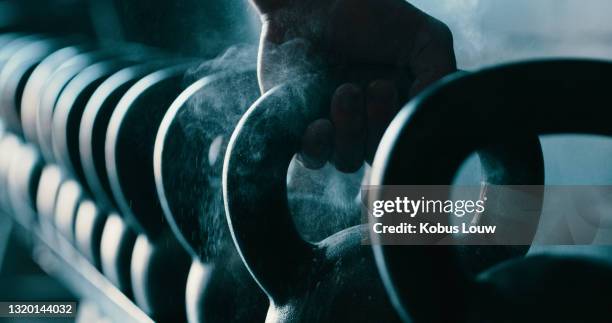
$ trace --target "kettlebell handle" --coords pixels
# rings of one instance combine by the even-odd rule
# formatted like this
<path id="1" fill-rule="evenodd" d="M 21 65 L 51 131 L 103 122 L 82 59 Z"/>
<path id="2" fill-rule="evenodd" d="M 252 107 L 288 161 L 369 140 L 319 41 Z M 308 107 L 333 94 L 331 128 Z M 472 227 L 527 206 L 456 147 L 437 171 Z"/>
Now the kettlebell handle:
<path id="1" fill-rule="evenodd" d="M 226 151 L 223 173 L 223 192 L 226 214 L 233 240 L 244 262 L 255 279 L 269 297 L 277 302 L 282 302 L 295 293 L 295 287 L 308 276 L 307 269 L 311 268 L 316 251 L 316 246 L 302 239 L 293 222 L 288 204 L 286 182 L 289 163 L 300 147 L 301 137 L 309 123 L 324 115 L 325 103 L 329 102 L 331 97 L 329 81 L 320 76 L 308 75 L 272 89 L 266 93 L 253 104 L 243 116 L 233 132 Z"/>
<path id="2" fill-rule="evenodd" d="M 516 140 L 517 133 L 541 135 L 545 134 L 578 133 L 610 136 L 612 132 L 609 87 L 605 81 L 612 75 L 612 63 L 590 60 L 566 59 L 535 61 L 499 66 L 469 74 L 452 76 L 443 80 L 417 97 L 401 110 L 385 133 L 374 160 L 371 179 L 371 185 L 427 184 L 450 185 L 463 160 L 483 147 Z M 482 287 L 472 277 L 458 268 L 456 247 L 437 245 L 435 257 L 425 257 L 429 248 L 373 245 L 376 262 L 392 302 L 405 321 L 437 321 L 433 313 L 455 313 L 458 301 L 462 304 L 475 304 L 479 301 L 474 298 Z M 423 155 L 431 157 L 425 160 L 418 157 Z M 444 285 L 445 281 L 460 282 Z M 525 153 L 520 151 L 508 151 L 508 153 Z M 419 260 L 406 262 L 406 258 Z M 405 165 L 411 165 L 408 172 Z"/>

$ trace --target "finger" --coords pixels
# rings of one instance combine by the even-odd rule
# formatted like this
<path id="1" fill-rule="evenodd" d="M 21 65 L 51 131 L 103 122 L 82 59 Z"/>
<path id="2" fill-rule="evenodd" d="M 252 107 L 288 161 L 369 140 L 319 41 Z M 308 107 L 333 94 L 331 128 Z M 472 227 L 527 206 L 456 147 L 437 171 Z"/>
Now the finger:
<path id="1" fill-rule="evenodd" d="M 399 107 L 397 90 L 393 82 L 384 80 L 378 80 L 371 83 L 366 90 L 367 129 L 366 152 L 366 161 L 371 164 L 373 158 L 379 143 L 387 127 L 397 113 Z"/>
<path id="2" fill-rule="evenodd" d="M 349 173 L 357 171 L 362 166 L 364 157 L 365 133 L 365 103 L 362 90 L 356 85 L 347 83 L 339 87 L 334 94 L 331 105 L 331 117 L 334 127 L 334 149 L 333 162 L 338 170 Z"/>
<path id="3" fill-rule="evenodd" d="M 453 45 L 453 37 L 449 28 L 443 23 L 430 16 L 425 16 L 425 19 L 416 35 L 413 48 L 409 58 L 409 63 L 410 69 L 415 76 L 415 80 L 410 91 L 410 97 L 415 96 L 425 88 L 446 75 L 456 71 L 456 60 Z"/>
<path id="4" fill-rule="evenodd" d="M 302 150 L 300 154 L 298 154 L 297 159 L 304 167 L 312 169 L 318 169 L 324 166 L 329 159 L 330 158 L 333 146 L 333 126 L 330 120 L 326 119 L 318 119 L 308 126 L 302 139 Z"/>

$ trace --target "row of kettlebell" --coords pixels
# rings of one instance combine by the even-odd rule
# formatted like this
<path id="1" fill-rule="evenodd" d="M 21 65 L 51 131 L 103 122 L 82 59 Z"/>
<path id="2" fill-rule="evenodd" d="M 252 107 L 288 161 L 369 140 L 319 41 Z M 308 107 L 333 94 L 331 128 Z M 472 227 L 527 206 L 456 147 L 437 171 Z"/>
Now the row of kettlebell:
<path id="1" fill-rule="evenodd" d="M 389 265 L 399 248 L 374 248 L 387 251 L 375 265 L 370 247 L 361 245 L 363 226 L 353 226 L 319 242 L 305 241 L 294 226 L 286 195 L 287 166 L 299 146 L 299 139 L 308 122 L 324 114 L 325 101 L 334 85 L 318 77 L 301 79 L 265 94 L 243 115 L 258 95 L 253 68 L 242 67 L 232 71 L 205 70 L 206 76 L 189 85 L 184 79 L 185 71 L 199 65 L 197 61 L 170 59 L 154 52 L 134 54 L 119 50 L 106 54 L 69 43 L 75 40 L 26 35 L 6 35 L 5 57 L 0 76 L 2 116 L 8 130 L 39 146 L 43 157 L 30 145 L 21 146 L 19 137 L 8 134 L 2 138 L 2 175 L 7 189 L 2 201 L 22 223 L 48 223 L 66 239 L 73 241 L 84 254 L 154 319 L 178 321 L 184 307 L 180 303 L 186 299 L 189 320 L 254 320 L 257 316 L 271 320 L 326 321 L 350 318 L 355 321 L 397 320 L 392 303 L 404 319 L 432 320 L 433 298 L 450 300 L 444 304 L 470 317 L 467 306 L 421 286 L 454 286 L 452 290 L 470 294 L 474 287 L 443 262 L 457 258 L 451 248 L 410 247 L 410 261 L 399 261 L 399 265 Z M 459 110 L 461 114 L 434 113 L 457 88 L 470 88 L 477 78 L 480 86 L 506 70 L 482 72 L 452 79 L 424 96 L 431 99 L 433 108 L 420 108 L 426 104 L 418 100 L 420 119 L 405 112 L 399 115 L 379 150 L 372 183 L 381 184 L 447 184 L 465 156 L 477 150 L 485 169 L 485 181 L 494 184 L 543 184 L 542 157 L 536 131 L 519 134 L 504 129 L 511 100 L 499 101 L 500 109 Z M 462 250 L 472 270 L 479 272 L 507 258 L 520 257 L 527 248 L 481 247 Z M 450 146 L 447 133 L 457 133 L 449 127 L 430 128 L 439 120 L 468 119 L 466 111 L 483 115 L 470 120 L 488 120 L 492 127 L 485 136 L 457 136 Z M 412 285 L 399 288 L 419 297 L 397 299 L 398 285 L 404 284 L 394 266 L 410 266 Z M 506 68 L 516 74 L 517 83 L 533 77 L 524 66 Z M 585 118 L 578 130 L 606 131 L 590 118 Z M 595 68 L 584 62 L 565 62 L 579 74 Z M 222 157 L 230 133 L 241 116 L 231 141 L 225 164 Z M 534 65 L 553 76 L 557 63 Z M 535 130 L 547 113 L 537 113 L 531 122 Z M 566 99 L 562 106 L 579 105 L 580 99 Z M 540 95 L 517 84 L 513 87 L 533 96 Z M 221 198 L 221 169 L 224 163 L 223 186 L 225 204 Z M 544 112 L 550 103 L 542 99 L 538 104 Z M 415 271 L 414 261 L 429 263 Z M 260 286 L 272 302 L 268 308 Z M 390 303 L 382 282 L 392 292 Z M 525 230 L 535 231 L 532 218 Z M 237 251 L 231 242 L 225 212 Z M 403 136 L 404 128 L 416 135 Z M 412 277 L 431 277 L 415 282 Z M 387 139 L 402 135 L 401 140 Z M 483 106 L 474 99 L 473 106 Z M 29 55 L 37 49 L 41 54 Z"/>
<path id="2" fill-rule="evenodd" d="M 219 150 L 224 143 L 214 139 L 232 130 L 226 123 L 238 120 L 243 110 L 259 95 L 253 66 L 220 71 L 203 67 L 198 60 L 172 57 L 151 49 L 127 45 L 123 48 L 100 48 L 81 39 L 43 35 L 6 34 L 1 36 L 0 75 L 1 114 L 4 127 L 0 150 L 3 210 L 27 227 L 40 227 L 41 231 L 72 243 L 111 281 L 154 319 L 162 321 L 201 321 L 206 317 L 223 321 L 248 320 L 265 313 L 264 299 L 235 252 L 230 251 L 229 235 L 224 232 L 222 210 L 205 209 L 205 198 L 220 199 L 220 182 L 206 186 L 206 177 L 185 176 L 194 185 L 183 191 L 167 190 L 162 201 L 157 196 L 155 171 L 160 172 L 157 185 L 185 185 L 181 173 L 174 177 L 171 173 L 199 160 L 201 151 L 171 151 L 195 144 L 195 149 L 205 150 L 200 144 L 211 145 L 210 179 L 220 172 Z M 156 148 L 156 134 L 163 118 L 167 133 L 157 138 L 160 148 Z M 190 121 L 207 108 L 213 111 L 209 116 Z M 217 260 L 212 278 L 210 263 L 212 258 Z M 154 149 L 160 159 L 154 171 Z M 183 212 L 175 209 L 179 204 L 191 208 Z M 201 76 L 192 81 L 191 70 Z M 203 290 L 213 288 L 216 296 Z M 207 220 L 206 214 L 218 214 Z M 208 137 L 199 135 L 203 129 Z M 186 134 L 192 142 L 184 141 Z"/>

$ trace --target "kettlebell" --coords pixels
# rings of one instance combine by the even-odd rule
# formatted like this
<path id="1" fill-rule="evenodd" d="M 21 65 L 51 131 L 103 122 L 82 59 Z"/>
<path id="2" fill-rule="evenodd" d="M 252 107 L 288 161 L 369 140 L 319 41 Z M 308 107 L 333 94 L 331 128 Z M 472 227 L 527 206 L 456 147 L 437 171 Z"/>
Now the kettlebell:
<path id="1" fill-rule="evenodd" d="M 416 184 L 432 184 L 449 185 L 460 164 L 470 153 L 489 145 L 515 141 L 523 136 L 568 133 L 611 135 L 608 119 L 611 113 L 604 103 L 610 98 L 605 79 L 612 74 L 612 63 L 577 59 L 561 59 L 523 62 L 487 68 L 475 73 L 445 79 L 413 101 L 400 112 L 384 136 L 374 162 L 371 185 Z M 457 249 L 451 246 L 438 246 L 435 257 L 431 257 L 428 248 L 410 248 L 401 246 L 373 245 L 378 267 L 395 308 L 405 322 L 475 321 L 492 322 L 539 322 L 544 321 L 567 322 L 599 322 L 610 315 L 609 298 L 592 290 L 607 291 L 612 283 L 610 264 L 590 257 L 551 255 L 518 257 L 476 274 L 463 271 L 457 261 Z M 510 146 L 506 153 L 522 158 L 533 158 L 539 154 Z M 425 161 L 418 156 L 429 156 Z"/>
<path id="2" fill-rule="evenodd" d="M 59 187 L 55 204 L 54 213 L 54 224 L 57 230 L 57 233 L 64 237 L 68 242 L 73 243 L 75 242 L 75 229 L 77 212 L 80 204 L 86 197 L 85 193 L 79 182 L 68 177 Z"/>
<path id="3" fill-rule="evenodd" d="M 116 231 L 117 224 L 112 223 L 106 228 L 107 214 L 115 209 L 115 203 L 110 197 L 111 192 L 108 182 L 104 158 L 104 142 L 110 116 L 118 101 L 131 85 L 151 71 L 156 64 L 151 63 L 146 65 L 138 64 L 123 68 L 103 80 L 90 96 L 83 110 L 78 132 L 79 136 L 78 151 L 80 159 L 80 166 L 89 191 L 95 201 L 86 200 L 81 203 L 75 219 L 75 235 L 77 247 L 96 267 L 104 271 L 108 271 L 112 281 L 122 290 L 131 295 L 131 286 L 125 283 L 124 277 L 118 278 L 121 273 L 127 273 L 129 279 L 129 262 L 131 255 L 123 250 L 133 248 L 135 240 L 134 234 L 130 232 Z M 103 256 L 100 248 L 104 248 L 102 240 L 106 230 L 106 245 L 117 246 L 107 251 L 107 255 Z M 71 110 L 69 114 L 74 116 L 81 112 Z M 124 268 L 115 268 L 118 266 L 127 266 Z M 123 242 L 117 239 L 128 239 Z M 103 261 L 111 261 L 103 265 Z"/>
<path id="4" fill-rule="evenodd" d="M 89 99 L 98 86 L 108 77 L 127 65 L 135 64 L 129 59 L 109 59 L 92 64 L 76 74 L 66 85 L 59 96 L 52 117 L 52 146 L 55 160 L 77 181 L 65 182 L 59 192 L 58 204 L 56 208 L 56 225 L 70 241 L 87 248 L 83 252 L 91 255 L 94 263 L 99 262 L 88 246 L 99 245 L 99 240 L 93 241 L 76 241 L 76 231 L 80 206 L 89 194 L 84 178 L 85 176 L 81 165 L 78 141 L 78 132 L 83 111 Z M 105 219 L 97 219 L 106 215 L 101 212 L 84 212 L 85 222 L 102 226 Z M 103 229 L 80 225 L 83 229 L 87 228 L 96 231 Z M 81 233 L 80 238 L 85 238 L 89 236 Z M 100 236 L 96 234 L 89 238 Z"/>
<path id="5" fill-rule="evenodd" d="M 78 141 L 79 137 L 79 128 L 83 112 L 88 101 L 94 92 L 101 83 L 113 74 L 128 65 L 136 63 L 128 60 L 116 59 L 103 60 L 85 68 L 76 75 L 66 86 L 58 98 L 52 117 L 52 144 L 55 160 L 61 165 L 66 168 L 68 172 L 74 175 L 81 183 L 86 184 L 85 177 L 81 164 Z"/>
<path id="6" fill-rule="evenodd" d="M 109 208 L 116 208 L 116 204 L 113 199 L 107 174 L 104 148 L 107 130 L 112 113 L 120 99 L 134 83 L 163 66 L 159 63 L 152 62 L 126 67 L 104 80 L 91 96 L 84 110 L 79 128 L 79 150 L 81 163 L 87 184 L 97 204 Z"/>
<path id="7" fill-rule="evenodd" d="M 87 46 L 78 54 L 68 59 L 54 70 L 45 85 L 43 91 L 39 94 L 40 98 L 36 115 L 36 133 L 38 137 L 37 141 L 46 160 L 51 162 L 54 161 L 54 156 L 52 138 L 53 117 L 56 105 L 65 88 L 78 74 L 88 67 L 95 64 L 115 59 L 126 61 L 136 61 L 144 59 L 151 56 L 154 51 L 139 47 L 130 44 L 117 48 L 113 47 L 104 49 L 91 49 Z"/>
<path id="8" fill-rule="evenodd" d="M 331 98 L 332 83 L 321 76 L 303 77 L 268 91 L 250 107 L 238 124 L 229 142 L 225 158 L 223 173 L 223 193 L 227 218 L 234 242 L 246 266 L 270 300 L 266 321 L 332 322 L 337 321 L 364 322 L 393 322 L 398 320 L 380 282 L 370 249 L 361 245 L 362 226 L 354 226 L 338 232 L 320 242 L 307 242 L 300 236 L 292 220 L 288 207 L 286 183 L 288 164 L 300 147 L 301 136 L 309 123 L 324 115 L 325 105 Z"/>
<path id="9" fill-rule="evenodd" d="M 65 181 L 59 189 L 55 212 L 55 222 L 58 229 L 69 241 L 78 245 L 75 232 L 79 207 L 86 200 L 87 192 L 82 185 L 84 176 L 80 165 L 80 161 L 74 156 L 78 156 L 78 133 L 74 129 L 78 129 L 81 113 L 87 101 L 95 89 L 104 79 L 127 63 L 119 60 L 104 60 L 87 67 L 77 73 L 66 85 L 59 96 L 52 117 L 52 146 L 54 154 L 54 159 L 73 179 Z M 98 222 L 96 221 L 88 221 L 89 224 Z M 93 216 L 99 215 L 95 212 Z"/>
<path id="10" fill-rule="evenodd" d="M 156 195 L 153 165 L 153 154 L 155 135 L 164 114 L 172 102 L 185 88 L 183 81 L 186 71 L 194 66 L 194 63 L 182 63 L 150 74 L 135 83 L 120 100 L 110 118 L 105 144 L 106 166 L 111 189 L 119 210 L 129 226 L 135 230 L 138 234 L 132 254 L 131 269 L 131 281 L 135 302 L 154 319 L 176 321 L 184 320 L 185 312 L 184 288 L 192 259 L 181 246 L 164 219 L 159 200 Z"/>
<path id="11" fill-rule="evenodd" d="M 102 235 L 106 220 L 107 220 L 105 212 L 99 209 L 91 199 L 85 199 L 80 202 L 76 213 L 75 226 L 75 243 L 77 248 L 96 268 L 100 270 L 102 269 L 100 252 Z"/>
<path id="12" fill-rule="evenodd" d="M 36 205 L 36 195 L 41 174 L 44 165 L 42 157 L 36 147 L 30 144 L 26 144 L 21 146 L 14 154 L 8 169 L 8 178 L 7 183 L 9 194 L 10 205 L 16 219 L 26 228 L 33 228 L 38 220 Z"/>
<path id="13" fill-rule="evenodd" d="M 90 46 L 84 45 L 70 45 L 61 48 L 44 58 L 32 72 L 24 87 L 21 103 L 21 125 L 25 138 L 30 142 L 37 144 L 38 137 L 36 133 L 36 123 L 38 108 L 41 102 L 41 93 L 54 72 L 67 61 L 86 50 Z"/>
<path id="14" fill-rule="evenodd" d="M 91 200 L 83 198 L 91 193 L 91 188 L 86 185 L 85 174 L 80 157 L 79 144 L 79 132 L 83 111 L 96 92 L 98 87 L 116 72 L 129 65 L 137 64 L 137 60 L 141 59 L 142 53 L 137 55 L 127 56 L 120 56 L 115 59 L 102 60 L 86 67 L 75 75 L 66 85 L 59 96 L 52 117 L 53 126 L 52 135 L 52 142 L 55 159 L 66 168 L 67 172 L 77 179 L 86 192 L 80 199 L 69 199 L 62 203 L 67 204 L 72 202 L 77 203 L 64 206 L 65 212 L 57 216 L 63 218 L 59 221 L 66 224 L 64 230 L 73 230 L 72 236 L 77 247 L 96 267 L 101 268 L 101 261 L 99 253 L 100 243 L 106 217 L 108 205 L 106 200 L 101 201 L 102 209 L 92 204 Z"/>
<path id="15" fill-rule="evenodd" d="M 103 274 L 124 294 L 129 298 L 133 298 L 132 286 L 130 277 L 132 253 L 136 238 L 134 230 L 127 226 L 122 217 L 113 212 L 107 215 L 100 239 L 100 264 Z"/>
<path id="16" fill-rule="evenodd" d="M 115 54 L 110 51 L 98 50 L 86 51 L 67 60 L 54 71 L 46 83 L 44 88 L 39 95 L 40 101 L 36 114 L 36 132 L 38 139 L 37 141 L 40 147 L 41 151 L 47 162 L 54 162 L 54 157 L 52 138 L 53 114 L 58 100 L 68 83 L 80 72 L 89 66 L 101 61 L 115 57 Z"/>
<path id="17" fill-rule="evenodd" d="M 41 226 L 42 232 L 48 239 L 54 239 L 56 233 L 54 225 L 55 225 L 55 209 L 58 196 L 59 190 L 66 177 L 64 173 L 59 166 L 52 164 L 48 164 L 43 168 L 40 179 L 36 197 L 36 207 L 38 214 L 39 222 Z"/>
<path id="18" fill-rule="evenodd" d="M 79 65 L 79 60 L 86 61 L 89 56 L 82 52 L 89 49 L 90 45 L 83 45 L 79 46 L 73 45 L 59 49 L 45 58 L 38 64 L 25 84 L 24 95 L 22 101 L 22 124 L 29 141 L 38 142 L 37 121 L 39 109 L 46 103 L 43 99 L 45 90 L 48 90 L 50 82 L 53 89 L 53 79 L 58 69 L 62 71 L 70 66 Z M 77 183 L 62 185 L 66 175 L 56 165 L 48 165 L 43 171 L 40 178 L 40 189 L 37 193 L 36 204 L 42 219 L 42 226 L 49 237 L 54 235 L 49 233 L 52 229 L 50 223 L 59 223 L 59 228 L 70 241 L 74 240 L 73 224 L 76 214 L 82 196 L 75 187 Z M 56 207 L 61 214 L 63 218 L 56 222 L 55 217 Z M 60 206 L 56 205 L 58 193 L 62 196 L 59 202 Z M 65 87 L 63 85 L 51 93 L 60 91 Z M 70 84 L 71 77 L 64 81 Z M 73 62 L 73 57 L 77 57 L 77 61 Z M 73 73 L 79 74 L 76 68 Z M 51 103 L 56 104 L 54 98 Z M 67 187 L 60 189 L 61 186 Z M 41 146 L 45 146 L 44 142 Z"/>
<path id="19" fill-rule="evenodd" d="M 154 159 L 155 180 L 157 191 L 165 217 L 176 236 L 194 260 L 189 271 L 185 293 L 188 322 L 248 322 L 264 320 L 267 306 L 265 297 L 247 271 L 232 243 L 224 215 L 221 188 L 221 175 L 223 155 L 231 131 L 245 110 L 259 95 L 256 72 L 253 66 L 242 70 L 215 72 L 198 80 L 180 94 L 167 111 L 160 125 L 155 144 Z"/>
<path id="20" fill-rule="evenodd" d="M 39 63 L 47 56 L 62 46 L 67 40 L 55 38 L 40 37 L 31 41 L 18 49 L 7 59 L 0 72 L 1 114 L 8 128 L 15 133 L 22 135 L 20 113 L 20 107 L 24 88 L 28 78 Z"/>
<path id="21" fill-rule="evenodd" d="M 157 69 L 161 68 L 159 63 L 147 63 L 126 67 L 115 73 L 102 82 L 91 96 L 85 107 L 79 129 L 79 149 L 81 164 L 87 184 L 96 202 L 96 212 L 92 207 L 87 208 L 89 212 L 84 213 L 85 218 L 81 219 L 81 212 L 77 216 L 76 234 L 78 243 L 86 254 L 95 255 L 94 245 L 99 245 L 100 266 L 103 273 L 126 295 L 133 298 L 130 276 L 130 269 L 131 255 L 136 239 L 136 234 L 114 210 L 117 206 L 111 191 L 107 173 L 104 149 L 107 129 L 112 114 L 120 99 L 134 83 Z M 97 233 L 100 225 L 102 225 L 99 243 L 96 243 Z M 79 225 L 80 222 L 88 223 Z"/>

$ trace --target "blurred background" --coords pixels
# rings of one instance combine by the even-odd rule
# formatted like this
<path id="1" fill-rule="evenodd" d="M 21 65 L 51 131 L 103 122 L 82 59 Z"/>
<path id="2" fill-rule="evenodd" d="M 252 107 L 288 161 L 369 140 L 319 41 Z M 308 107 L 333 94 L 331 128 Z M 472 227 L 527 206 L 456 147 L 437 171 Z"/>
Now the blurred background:
<path id="1" fill-rule="evenodd" d="M 256 44 L 259 33 L 258 19 L 246 0 L 187 0 L 165 1 L 105 0 L 1 0 L 0 5 L 0 31 L 21 31 L 47 33 L 61 32 L 85 34 L 111 45 L 128 41 L 160 48 L 182 55 L 213 59 L 230 47 L 239 44 Z M 470 70 L 526 58 L 577 56 L 606 59 L 612 59 L 612 19 L 608 16 L 612 9 L 612 2 L 605 0 L 538 0 L 462 0 L 414 0 L 410 2 L 448 24 L 454 35 L 456 53 L 460 69 Z M 10 221 L 0 216 L 0 300 L 79 300 L 64 285 L 46 275 L 40 266 L 45 263 L 45 250 L 30 250 L 23 248 Z M 578 136 L 552 136 L 543 139 L 548 184 L 612 184 L 612 171 L 609 161 L 612 156 L 612 142 L 601 138 Z M 477 160 L 473 157 L 464 167 L 458 182 L 473 183 L 478 181 L 479 167 Z M 87 322 L 101 319 L 95 305 L 83 303 L 80 307 L 86 310 L 77 317 L 78 321 Z"/>
<path id="2" fill-rule="evenodd" d="M 171 50 L 176 52 L 207 57 L 215 56 L 225 48 L 238 43 L 256 41 L 258 36 L 258 19 L 248 4 L 248 0 L 224 1 L 201 1 L 193 0 L 171 1 L 71 0 L 51 0 L 47 1 L 27 0 L 2 0 L 0 4 L 0 29 L 13 31 L 18 30 L 37 31 L 42 33 L 63 32 L 84 33 L 97 37 L 100 41 L 108 43 L 135 42 Z"/>

